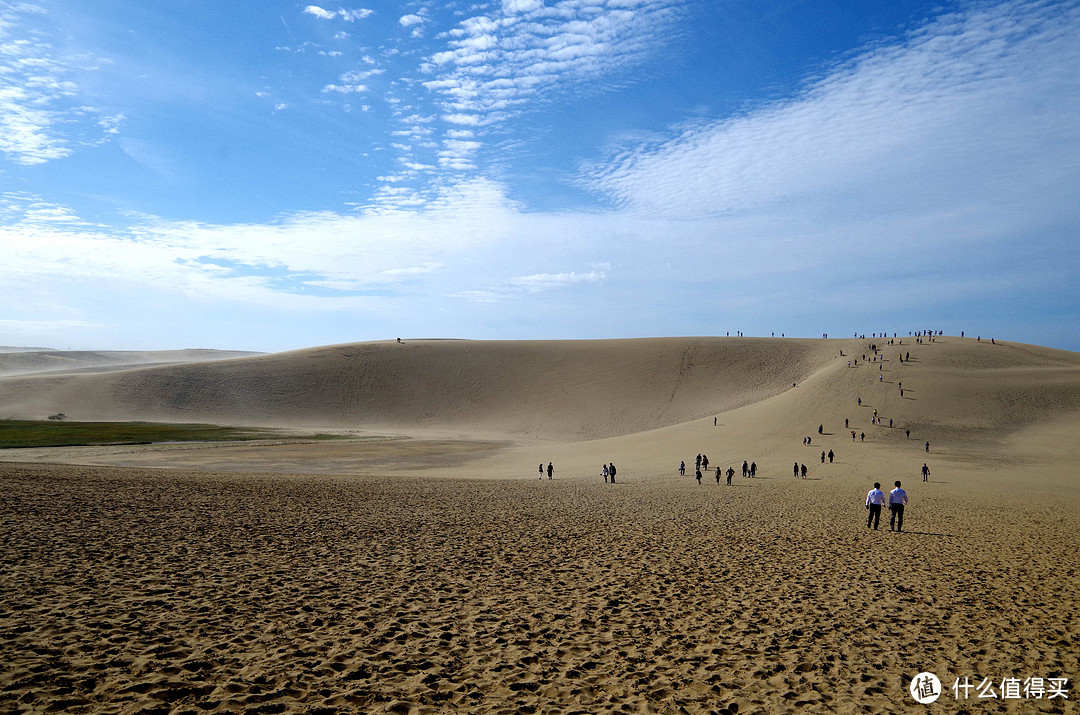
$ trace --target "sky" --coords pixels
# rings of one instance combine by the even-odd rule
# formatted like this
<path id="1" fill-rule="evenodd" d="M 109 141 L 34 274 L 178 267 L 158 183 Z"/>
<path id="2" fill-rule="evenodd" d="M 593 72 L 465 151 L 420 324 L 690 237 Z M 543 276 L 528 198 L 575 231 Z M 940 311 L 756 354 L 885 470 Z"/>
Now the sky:
<path id="1" fill-rule="evenodd" d="M 150 3 L 131 0 L 0 0 L 0 345 L 82 349 L 216 348 L 273 351 L 392 338 L 559 339 L 710 335 L 841 337 L 931 329 L 1080 350 L 1080 2 L 1009 0 L 1002 2 L 771 0 L 525 0 L 320 3 L 250 0 Z"/>

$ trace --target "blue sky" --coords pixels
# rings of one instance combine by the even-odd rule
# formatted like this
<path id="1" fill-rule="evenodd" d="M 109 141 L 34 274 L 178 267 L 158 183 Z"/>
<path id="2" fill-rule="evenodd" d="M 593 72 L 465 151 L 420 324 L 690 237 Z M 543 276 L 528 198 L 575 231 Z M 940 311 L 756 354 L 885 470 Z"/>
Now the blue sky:
<path id="1" fill-rule="evenodd" d="M 1080 2 L 828 2 L 812 0 L 526 0 L 333 4 L 252 0 L 149 3 L 124 0 L 0 2 L 0 344 L 105 349 L 208 347 L 273 351 L 398 336 L 527 339 L 746 334 L 818 337 L 933 328 L 1080 350 Z"/>

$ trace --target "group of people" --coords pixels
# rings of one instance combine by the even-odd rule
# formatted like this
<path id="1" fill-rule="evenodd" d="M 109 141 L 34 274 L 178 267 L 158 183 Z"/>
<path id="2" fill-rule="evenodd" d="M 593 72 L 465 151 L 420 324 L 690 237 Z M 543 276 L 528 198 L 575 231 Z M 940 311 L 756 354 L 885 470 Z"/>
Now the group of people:
<path id="1" fill-rule="evenodd" d="M 703 468 L 707 473 L 709 462 L 707 455 L 698 454 L 695 463 L 695 479 L 700 485 L 703 477 Z M 715 475 L 716 483 L 719 485 L 722 476 L 726 475 L 726 484 L 730 486 L 735 472 L 734 468 L 729 466 L 726 471 L 722 471 L 721 466 L 715 467 Z M 742 465 L 742 477 L 752 477 L 756 476 L 757 468 L 756 462 L 748 463 L 745 459 Z M 684 476 L 686 472 L 686 465 L 685 461 L 681 461 L 678 469 L 680 476 Z"/>
<path id="2" fill-rule="evenodd" d="M 890 492 L 886 503 L 886 497 L 880 488 L 880 483 L 875 482 L 873 489 L 868 492 L 865 504 L 868 511 L 867 527 L 877 530 L 879 525 L 882 506 L 888 504 L 890 511 L 890 531 L 902 531 L 904 515 L 904 510 L 908 503 L 907 492 L 901 487 L 901 483 L 898 479 L 894 484 L 895 488 Z"/>

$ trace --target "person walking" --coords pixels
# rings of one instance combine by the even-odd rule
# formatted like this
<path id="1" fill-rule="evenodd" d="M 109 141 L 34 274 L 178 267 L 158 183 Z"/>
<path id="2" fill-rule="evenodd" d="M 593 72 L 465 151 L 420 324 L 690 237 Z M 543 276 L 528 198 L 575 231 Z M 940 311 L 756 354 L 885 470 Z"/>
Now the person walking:
<path id="1" fill-rule="evenodd" d="M 695 473 L 696 480 L 699 485 L 701 484 L 702 476 L 702 472 L 700 468 L 696 468 L 696 475 Z"/>
<path id="2" fill-rule="evenodd" d="M 895 531 L 900 532 L 902 528 L 905 508 L 908 503 L 908 498 L 905 490 L 901 489 L 901 482 L 898 480 L 894 482 L 895 488 L 890 492 L 889 499 L 889 507 L 891 512 L 890 519 L 890 530 L 894 530 L 895 523 Z"/>
<path id="3" fill-rule="evenodd" d="M 610 462 L 609 467 L 609 471 L 610 483 L 614 484 L 616 481 L 616 468 L 614 464 Z"/>
<path id="4" fill-rule="evenodd" d="M 825 462 L 826 456 L 826 452 L 822 451 L 820 456 L 820 460 L 823 465 Z"/>
<path id="5" fill-rule="evenodd" d="M 752 462 L 750 466 L 750 471 L 749 473 L 751 478 L 755 477 L 757 469 L 756 462 Z"/>
<path id="6" fill-rule="evenodd" d="M 925 452 L 927 452 L 928 454 L 930 447 L 930 443 L 927 441 L 925 444 Z"/>
<path id="7" fill-rule="evenodd" d="M 547 467 L 547 475 L 550 481 L 553 477 L 553 471 L 554 473 L 553 465 L 550 461 Z"/>
<path id="8" fill-rule="evenodd" d="M 730 486 L 732 482 L 732 478 L 735 472 L 733 468 L 729 466 L 728 470 L 726 472 L 726 485 Z M 719 479 L 719 466 L 718 469 L 718 481 Z"/>
<path id="9" fill-rule="evenodd" d="M 833 463 L 834 457 L 835 456 L 833 450 L 830 449 L 827 456 L 830 464 Z"/>
<path id="10" fill-rule="evenodd" d="M 875 482 L 873 489 L 868 492 L 866 500 L 866 507 L 868 511 L 867 526 L 877 531 L 880 519 L 881 509 L 885 502 L 885 495 L 880 488 L 880 483 Z"/>
<path id="11" fill-rule="evenodd" d="M 924 463 L 922 467 L 922 472 L 923 482 L 927 482 L 929 477 L 930 471 L 926 463 Z"/>
<path id="12" fill-rule="evenodd" d="M 742 474 L 743 478 L 747 478 L 749 471 L 749 466 L 746 460 L 742 463 Z"/>
<path id="13" fill-rule="evenodd" d="M 605 484 L 608 483 L 608 477 L 609 473 L 608 469 L 608 465 L 605 463 L 602 467 L 602 474 Z"/>
<path id="14" fill-rule="evenodd" d="M 543 480 L 544 468 L 544 467 L 542 463 L 539 466 L 539 479 Z"/>
<path id="15" fill-rule="evenodd" d="M 801 464 L 801 476 L 804 480 L 807 476 L 807 468 L 805 464 Z"/>
<path id="16" fill-rule="evenodd" d="M 684 476 L 686 467 L 685 466 L 685 461 L 681 461 L 680 463 L 679 470 L 680 476 Z M 605 472 L 606 470 L 606 464 L 605 466 Z"/>
<path id="17" fill-rule="evenodd" d="M 799 477 L 799 466 L 798 462 L 796 462 L 793 467 L 794 477 L 797 478 Z"/>
<path id="18" fill-rule="evenodd" d="M 721 484 L 720 483 L 721 475 L 721 467 L 717 465 L 715 472 L 715 477 L 717 485 Z M 729 479 L 729 483 L 730 485 L 730 481 Z"/>

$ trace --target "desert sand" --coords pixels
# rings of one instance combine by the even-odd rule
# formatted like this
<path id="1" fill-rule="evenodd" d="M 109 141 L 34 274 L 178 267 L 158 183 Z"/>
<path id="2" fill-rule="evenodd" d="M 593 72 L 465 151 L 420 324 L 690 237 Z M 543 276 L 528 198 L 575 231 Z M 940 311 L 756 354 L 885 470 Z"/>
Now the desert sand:
<path id="1" fill-rule="evenodd" d="M 0 379 L 0 414 L 28 418 L 62 410 L 73 419 L 160 419 L 334 430 L 353 438 L 329 443 L 290 439 L 258 444 L 155 445 L 15 450 L 1 452 L 0 712 L 277 712 L 517 713 L 908 712 L 917 708 L 907 685 L 922 670 L 938 674 L 945 690 L 933 712 L 1076 712 L 1080 625 L 1080 485 L 1072 469 L 1080 457 L 1080 355 L 1048 348 L 943 336 L 922 345 L 905 335 L 902 346 L 867 340 L 676 339 L 534 343 L 431 341 L 347 345 L 208 363 Z M 902 480 L 910 498 L 903 533 L 867 529 L 863 499 L 874 481 Z M 1067 698 L 1001 698 L 1002 678 L 1067 680 Z M 956 698 L 954 679 L 993 680 L 997 698 Z M 691 476 L 696 454 L 708 454 L 711 467 L 700 485 Z M 714 467 L 735 467 L 732 487 L 715 481 Z M 618 466 L 617 484 L 604 483 L 599 468 L 610 461 Z M 759 465 L 756 479 L 741 477 L 743 459 Z M 555 478 L 537 479 L 537 466 L 552 461 Z M 792 464 L 807 464 L 808 479 L 793 479 Z M 871 342 L 882 346 L 882 361 L 868 361 Z"/>

